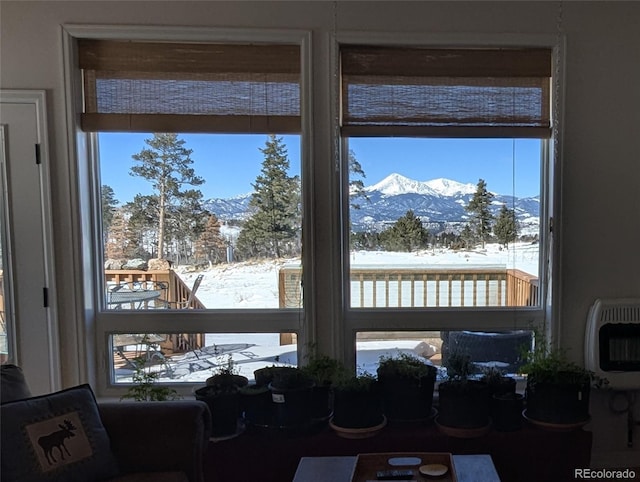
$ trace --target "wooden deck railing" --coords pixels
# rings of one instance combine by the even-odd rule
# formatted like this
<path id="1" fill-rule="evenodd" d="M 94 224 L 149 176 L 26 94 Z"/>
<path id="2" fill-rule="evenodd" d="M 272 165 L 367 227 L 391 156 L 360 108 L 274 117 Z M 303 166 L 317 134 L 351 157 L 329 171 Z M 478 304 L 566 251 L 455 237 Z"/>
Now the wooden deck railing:
<path id="1" fill-rule="evenodd" d="M 535 306 L 539 301 L 538 279 L 534 276 L 516 269 L 493 268 L 455 268 L 451 269 L 435 268 L 411 268 L 401 269 L 377 267 L 369 268 L 352 268 L 350 273 L 351 287 L 351 306 L 363 308 L 388 307 L 438 307 L 491 306 Z M 297 267 L 283 267 L 279 273 L 279 307 L 284 308 L 297 308 L 301 306 L 301 270 Z"/>
<path id="2" fill-rule="evenodd" d="M 172 270 L 105 270 L 105 278 L 107 285 L 129 282 L 140 282 L 165 283 L 168 287 L 165 294 L 163 293 L 161 301 L 169 304 L 177 302 L 187 302 L 192 289 Z M 165 355 L 198 349 L 204 346 L 205 342 L 204 333 L 170 333 L 160 344 Z M 194 295 L 189 304 L 188 309 L 206 309 L 203 303 Z"/>
<path id="3" fill-rule="evenodd" d="M 147 271 L 141 270 L 105 270 L 105 278 L 107 285 L 112 284 L 116 285 L 121 283 L 130 282 L 140 282 L 167 283 L 168 289 L 167 288 L 166 298 L 161 300 L 169 303 L 184 302 L 188 299 L 191 291 L 191 287 L 185 284 L 183 280 L 172 270 L 151 270 Z M 207 309 L 195 295 L 187 308 L 194 309 Z"/>

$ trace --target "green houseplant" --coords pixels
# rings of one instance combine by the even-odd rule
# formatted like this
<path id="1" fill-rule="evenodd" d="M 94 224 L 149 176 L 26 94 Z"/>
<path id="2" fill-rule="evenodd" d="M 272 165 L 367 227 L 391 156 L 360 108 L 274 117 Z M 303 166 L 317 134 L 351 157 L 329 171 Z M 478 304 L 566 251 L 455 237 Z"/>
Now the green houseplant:
<path id="1" fill-rule="evenodd" d="M 180 399 L 181 397 L 175 389 L 158 384 L 157 380 L 159 376 L 159 372 L 151 370 L 147 365 L 147 357 L 143 355 L 133 359 L 134 369 L 132 377 L 133 384 L 121 398 L 121 400 L 128 399 L 136 401 L 163 401 Z"/>
<path id="2" fill-rule="evenodd" d="M 512 377 L 506 376 L 498 367 L 493 366 L 483 369 L 481 380 L 488 384 L 491 399 L 490 402 L 490 413 L 494 428 L 498 431 L 514 431 L 522 428 L 523 395 L 516 392 L 516 380 Z"/>
<path id="3" fill-rule="evenodd" d="M 362 438 L 375 435 L 386 423 L 386 418 L 383 411 L 382 401 L 377 380 L 373 375 L 366 373 L 353 376 L 346 374 L 334 383 L 334 411 L 330 424 L 337 434 L 346 438 Z"/>
<path id="4" fill-rule="evenodd" d="M 302 371 L 314 381 L 314 385 L 311 396 L 311 414 L 313 420 L 320 421 L 325 421 L 329 419 L 333 410 L 333 386 L 340 378 L 344 377 L 345 371 L 344 365 L 340 362 L 326 355 L 313 355 L 301 369 Z"/>
<path id="5" fill-rule="evenodd" d="M 239 375 L 231 356 L 229 355 L 226 362 L 222 362 L 214 370 L 212 376 L 207 379 L 205 386 L 195 390 L 195 398 L 205 402 L 209 407 L 212 417 L 212 436 L 220 438 L 235 435 L 239 429 L 239 419 L 241 414 L 240 389 L 248 384 L 248 378 Z"/>
<path id="6" fill-rule="evenodd" d="M 589 411 L 590 387 L 594 378 L 592 373 L 568 359 L 564 350 L 554 349 L 540 336 L 536 336 L 536 344 L 533 350 L 526 355 L 526 362 L 522 367 L 522 372 L 527 374 L 526 397 L 526 418 L 534 423 L 557 425 L 580 425 L 587 422 L 590 418 Z"/>
<path id="7" fill-rule="evenodd" d="M 385 415 L 389 421 L 415 421 L 428 420 L 432 415 L 433 394 L 437 371 L 435 366 L 407 353 L 402 353 L 398 355 L 390 357 L 385 356 L 381 357 L 377 371 L 377 375 L 382 395 Z"/>
<path id="8" fill-rule="evenodd" d="M 485 381 L 469 378 L 473 368 L 469 357 L 455 353 L 450 355 L 447 370 L 447 379 L 439 384 L 439 411 L 436 423 L 441 427 L 457 429 L 449 432 L 465 437 L 478 436 L 483 434 L 486 429 L 490 427 L 490 395 L 489 386 Z"/>

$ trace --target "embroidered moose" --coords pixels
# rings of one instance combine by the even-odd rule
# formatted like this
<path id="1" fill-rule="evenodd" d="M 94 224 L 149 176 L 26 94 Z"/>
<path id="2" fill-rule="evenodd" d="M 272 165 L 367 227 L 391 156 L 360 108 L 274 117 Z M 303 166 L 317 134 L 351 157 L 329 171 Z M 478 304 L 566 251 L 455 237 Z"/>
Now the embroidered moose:
<path id="1" fill-rule="evenodd" d="M 68 456 L 72 456 L 65 445 L 65 439 L 77 436 L 73 431 L 78 429 L 68 420 L 64 420 L 64 424 L 57 424 L 60 429 L 47 435 L 43 436 L 38 439 L 38 443 L 43 450 L 48 463 L 51 465 L 57 462 L 53 454 L 53 449 L 57 448 L 60 454 L 61 460 L 64 460 L 64 451 Z"/>

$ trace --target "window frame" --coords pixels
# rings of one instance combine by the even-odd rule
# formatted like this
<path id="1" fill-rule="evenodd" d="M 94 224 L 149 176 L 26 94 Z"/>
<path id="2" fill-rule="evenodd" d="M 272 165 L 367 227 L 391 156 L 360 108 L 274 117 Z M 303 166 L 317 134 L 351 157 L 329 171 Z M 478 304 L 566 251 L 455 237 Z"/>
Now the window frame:
<path id="1" fill-rule="evenodd" d="M 551 228 L 553 219 L 560 219 L 560 167 L 563 70 L 564 38 L 553 34 L 520 34 L 369 32 L 331 31 L 331 25 L 317 31 L 306 30 L 238 28 L 228 29 L 187 27 L 62 25 L 69 158 L 69 175 L 71 186 L 72 241 L 75 253 L 71 293 L 74 318 L 65 329 L 67 349 L 76 348 L 67 358 L 76 362 L 75 379 L 93 382 L 99 397 L 121 396 L 125 388 L 111 385 L 109 373 L 111 355 L 108 333 L 137 331 L 174 332 L 176 315 L 167 312 L 141 313 L 99 311 L 102 295 L 95 282 L 102 273 L 99 266 L 100 228 L 97 224 L 99 188 L 95 159 L 97 154 L 95 135 L 81 132 L 79 122 L 82 87 L 77 61 L 75 38 L 86 38 L 229 42 L 297 42 L 301 48 L 301 168 L 303 207 L 303 269 L 305 274 L 303 311 L 286 312 L 279 310 L 221 310 L 181 313 L 180 331 L 238 333 L 297 331 L 298 335 L 298 359 L 303 359 L 310 346 L 355 368 L 357 332 L 381 330 L 477 329 L 477 315 L 493 320 L 482 327 L 488 329 L 511 329 L 515 326 L 529 327 L 531 320 L 546 332 L 558 334 L 559 305 L 560 293 L 558 274 L 559 231 Z M 540 215 L 541 233 L 545 233 L 546 241 L 541 244 L 541 282 L 544 288 L 540 307 L 515 310 L 475 309 L 377 309 L 350 309 L 348 291 L 348 174 L 346 140 L 339 136 L 339 47 L 341 43 L 369 45 L 403 45 L 440 47 L 551 47 L 554 63 L 553 108 L 554 122 L 553 137 L 547 141 L 542 167 L 544 205 Z M 189 395 L 192 385 L 180 383 L 178 390 Z M 213 316 L 216 327 L 208 326 Z M 252 319 L 238 319 L 241 314 Z"/>
<path id="2" fill-rule="evenodd" d="M 559 151 L 561 132 L 563 72 L 562 57 L 564 39 L 553 35 L 525 35 L 512 34 L 496 35 L 474 34 L 447 35 L 431 34 L 417 35 L 413 34 L 363 33 L 334 32 L 335 45 L 332 58 L 335 71 L 339 73 L 340 45 L 387 46 L 407 46 L 421 48 L 522 48 L 526 47 L 547 48 L 552 49 L 551 100 L 551 135 L 549 139 L 541 139 L 540 244 L 539 259 L 540 305 L 536 307 L 496 308 L 490 307 L 468 308 L 453 307 L 447 308 L 356 308 L 350 307 L 349 199 L 348 138 L 341 136 L 339 144 L 340 206 L 341 229 L 340 248 L 341 284 L 343 288 L 339 295 L 341 300 L 343 353 L 345 362 L 356 367 L 356 335 L 362 331 L 411 331 L 476 330 L 493 331 L 535 328 L 557 343 L 558 326 L 556 322 L 558 309 L 551 301 L 559 298 L 558 268 L 559 262 L 553 254 L 559 251 L 559 237 L 553 230 L 553 219 L 560 219 L 559 191 L 560 177 Z M 334 108 L 334 132 L 340 132 L 339 118 L 340 106 L 336 104 Z M 335 97 L 341 90 L 341 77 L 335 75 L 332 88 Z M 479 316 L 484 323 L 478 323 Z"/>
<path id="3" fill-rule="evenodd" d="M 309 214 L 313 181 L 310 166 L 310 143 L 308 139 L 312 113 L 310 96 L 311 70 L 311 33 L 303 30 L 283 30 L 194 28 L 81 26 L 69 25 L 63 27 L 67 92 L 68 98 L 70 144 L 78 164 L 72 167 L 72 178 L 77 180 L 77 193 L 74 197 L 74 212 L 79 217 L 81 254 L 82 288 L 84 300 L 77 313 L 81 313 L 82 337 L 78 344 L 86 355 L 86 378 L 95 381 L 97 395 L 101 397 L 115 397 L 123 394 L 127 385 L 112 383 L 112 353 L 110 335 L 116 333 L 170 333 L 183 332 L 238 333 L 281 333 L 294 332 L 303 338 L 312 319 L 312 280 L 305 284 L 305 301 L 302 309 L 283 309 L 158 310 L 122 311 L 105 309 L 103 292 L 104 274 L 101 266 L 102 238 L 100 211 L 100 190 L 98 158 L 98 133 L 82 132 L 79 119 L 82 108 L 82 78 L 78 65 L 76 40 L 81 38 L 119 40 L 231 43 L 282 43 L 299 45 L 301 66 L 300 85 L 301 106 L 300 149 L 303 215 L 302 219 L 303 241 L 303 252 L 311 253 L 310 245 L 313 238 L 313 229 Z M 190 395 L 192 388 L 198 383 L 177 383 L 172 385 L 183 395 Z M 308 273 L 312 268 L 311 256 L 303 256 L 302 261 L 303 270 Z M 298 342 L 298 358 L 303 357 L 305 344 Z"/>

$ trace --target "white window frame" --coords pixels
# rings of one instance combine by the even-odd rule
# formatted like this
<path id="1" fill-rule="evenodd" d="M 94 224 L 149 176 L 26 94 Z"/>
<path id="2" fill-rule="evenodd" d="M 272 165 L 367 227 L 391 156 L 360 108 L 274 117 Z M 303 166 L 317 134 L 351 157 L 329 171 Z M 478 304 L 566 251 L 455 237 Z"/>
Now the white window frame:
<path id="1" fill-rule="evenodd" d="M 551 218 L 560 219 L 560 162 L 552 156 L 559 153 L 561 130 L 555 122 L 554 139 L 546 140 L 548 156 L 543 159 L 542 185 L 546 190 L 540 194 L 545 200 L 541 214 L 541 233 L 548 233 L 540 251 L 542 294 L 540 307 L 514 310 L 494 309 L 351 309 L 348 304 L 348 186 L 347 163 L 339 155 L 348 152 L 340 138 L 337 118 L 340 87 L 339 44 L 439 46 L 552 47 L 554 59 L 558 59 L 563 48 L 557 35 L 499 34 L 421 34 L 398 32 L 316 32 L 293 30 L 186 28 L 123 26 L 63 25 L 67 119 L 70 159 L 70 178 L 76 181 L 72 195 L 72 210 L 77 217 L 72 240 L 78 257 L 73 284 L 77 295 L 76 306 L 79 361 L 87 364 L 79 369 L 81 377 L 94 382 L 99 396 L 119 396 L 124 389 L 110 384 L 111 354 L 107 337 L 111 331 L 176 332 L 176 314 L 169 312 L 122 313 L 101 311 L 97 280 L 103 275 L 97 261 L 99 257 L 98 192 L 95 134 L 87 134 L 78 129 L 82 87 L 74 45 L 76 38 L 85 38 L 229 42 L 253 41 L 299 43 L 301 47 L 301 162 L 303 197 L 303 239 L 304 307 L 302 312 L 275 310 L 211 310 L 200 312 L 179 312 L 181 332 L 298 332 L 298 360 L 302 359 L 310 346 L 355 368 L 357 331 L 395 330 L 478 329 L 478 315 L 488 322 L 481 327 L 488 330 L 527 328 L 531 322 L 550 332 L 558 330 L 556 320 L 559 312 L 560 288 L 558 278 L 559 259 L 551 254 L 557 253 L 560 240 L 557 231 L 551 232 Z M 556 60 L 553 115 L 562 117 L 563 65 Z M 179 384 L 183 394 L 191 393 L 189 384 Z"/>
<path id="2" fill-rule="evenodd" d="M 225 333 L 281 333 L 294 332 L 298 334 L 298 358 L 304 356 L 304 347 L 312 342 L 308 327 L 313 324 L 312 282 L 305 283 L 305 299 L 303 310 L 258 310 L 141 310 L 136 313 L 104 309 L 102 291 L 104 273 L 99 263 L 101 259 L 100 192 L 97 133 L 82 133 L 78 120 L 82 105 L 82 85 L 75 44 L 76 39 L 85 38 L 121 40 L 228 42 L 251 42 L 299 44 L 301 51 L 301 141 L 300 150 L 303 205 L 306 213 L 310 213 L 312 179 L 309 135 L 312 115 L 310 95 L 311 71 L 310 59 L 311 35 L 308 31 L 294 30 L 222 29 L 207 28 L 135 27 L 65 25 L 63 31 L 70 152 L 74 152 L 77 163 L 72 169 L 72 178 L 77 180 L 77 193 L 73 196 L 74 211 L 79 218 L 80 234 L 74 241 L 80 246 L 82 279 L 80 288 L 84 294 L 84 299 L 76 309 L 83 322 L 80 327 L 87 352 L 87 378 L 94 383 L 99 397 L 118 397 L 126 387 L 117 386 L 111 382 L 112 356 L 110 333 L 167 333 L 178 332 Z M 313 236 L 309 215 L 303 217 L 303 252 L 310 253 Z M 189 395 L 194 384 L 182 383 L 174 385 L 182 395 Z M 312 271 L 311 256 L 305 256 L 302 261 L 304 273 Z"/>
<path id="3" fill-rule="evenodd" d="M 352 44 L 376 46 L 407 46 L 431 48 L 446 47 L 470 48 L 475 47 L 544 47 L 552 49 L 553 68 L 552 75 L 552 115 L 554 120 L 551 139 L 541 141 L 541 190 L 539 279 L 541 288 L 539 307 L 497 308 L 488 307 L 470 308 L 351 308 L 350 303 L 349 242 L 348 139 L 342 139 L 339 145 L 340 149 L 341 236 L 340 241 L 341 291 L 335 295 L 341 298 L 343 354 L 344 360 L 352 366 L 356 365 L 356 333 L 364 331 L 412 331 L 475 330 L 494 331 L 535 328 L 557 342 L 558 325 L 554 321 L 559 310 L 557 302 L 560 298 L 558 276 L 559 261 L 552 255 L 559 252 L 559 236 L 552 229 L 552 219 L 560 219 L 559 191 L 560 181 L 560 161 L 553 156 L 560 151 L 553 146 L 560 146 L 562 107 L 563 66 L 561 62 L 562 43 L 564 39 L 554 35 L 500 34 L 496 35 L 474 34 L 401 34 L 384 32 L 374 33 L 334 33 L 334 46 L 332 61 L 336 73 L 340 55 L 339 44 Z M 333 89 L 334 99 L 338 98 L 341 87 L 339 75 L 334 75 Z M 336 103 L 333 107 L 333 127 L 335 132 L 339 132 L 337 110 L 340 106 Z"/>

